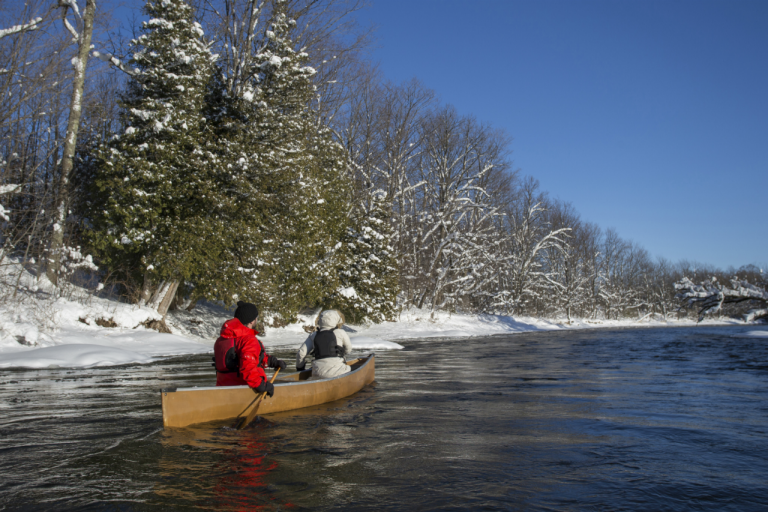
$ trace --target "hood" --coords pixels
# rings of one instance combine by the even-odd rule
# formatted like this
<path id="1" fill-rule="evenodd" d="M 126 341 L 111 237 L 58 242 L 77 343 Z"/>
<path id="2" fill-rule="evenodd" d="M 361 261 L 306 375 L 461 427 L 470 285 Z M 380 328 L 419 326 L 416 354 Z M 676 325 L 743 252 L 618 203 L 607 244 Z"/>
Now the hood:
<path id="1" fill-rule="evenodd" d="M 336 310 L 326 310 L 321 312 L 318 318 L 317 323 L 318 327 L 322 330 L 333 329 L 339 327 L 344 324 L 344 319 L 342 315 Z"/>
<path id="2" fill-rule="evenodd" d="M 226 338 L 237 338 L 245 336 L 258 334 L 258 332 L 243 325 L 239 319 L 233 318 L 224 323 L 220 332 L 220 336 Z"/>

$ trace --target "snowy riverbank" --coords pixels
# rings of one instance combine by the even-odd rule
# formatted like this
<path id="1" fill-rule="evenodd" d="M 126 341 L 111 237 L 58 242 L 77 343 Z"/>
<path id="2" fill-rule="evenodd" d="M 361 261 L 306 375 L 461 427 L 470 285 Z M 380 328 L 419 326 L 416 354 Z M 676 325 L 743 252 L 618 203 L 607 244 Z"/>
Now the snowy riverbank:
<path id="1" fill-rule="evenodd" d="M 153 310 L 97 297 L 76 288 L 65 298 L 52 299 L 44 279 L 26 285 L 24 293 L 0 306 L 0 368 L 88 367 L 150 362 L 158 358 L 187 354 L 210 353 L 221 324 L 232 316 L 230 311 L 212 304 L 199 305 L 192 312 L 178 311 L 169 313 L 167 322 L 174 334 L 162 334 L 141 325 L 157 316 Z M 489 315 L 470 315 L 428 312 L 414 309 L 402 312 L 397 321 L 368 326 L 346 326 L 354 348 L 361 351 L 401 349 L 399 341 L 418 338 L 437 337 L 458 338 L 548 330 L 624 327 L 695 326 L 695 321 L 631 320 L 608 321 L 576 320 L 569 324 L 564 321 Z M 299 323 L 280 328 L 270 328 L 259 336 L 268 349 L 287 350 L 298 346 L 307 336 L 303 326 L 313 324 L 313 316 L 307 315 Z M 705 325 L 745 325 L 739 321 L 725 319 L 705 321 Z M 768 328 L 756 326 L 755 330 L 744 335 L 768 338 Z"/>

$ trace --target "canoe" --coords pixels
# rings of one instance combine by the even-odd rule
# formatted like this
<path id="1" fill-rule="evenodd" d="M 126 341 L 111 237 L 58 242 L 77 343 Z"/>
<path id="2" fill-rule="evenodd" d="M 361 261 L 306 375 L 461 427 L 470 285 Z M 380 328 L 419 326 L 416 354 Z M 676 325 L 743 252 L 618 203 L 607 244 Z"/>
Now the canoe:
<path id="1" fill-rule="evenodd" d="M 259 406 L 258 415 L 280 412 L 318 405 L 340 399 L 354 394 L 373 381 L 375 377 L 375 362 L 374 353 L 365 357 L 346 362 L 352 367 L 352 371 L 332 379 L 308 380 L 311 375 L 311 369 L 283 376 L 279 375 L 274 382 L 274 393 L 272 397 L 265 397 Z M 221 386 L 219 387 L 167 388 L 161 390 L 161 396 L 164 427 L 184 427 L 193 424 L 221 420 L 225 420 L 247 415 L 256 404 L 254 391 L 249 386 Z"/>

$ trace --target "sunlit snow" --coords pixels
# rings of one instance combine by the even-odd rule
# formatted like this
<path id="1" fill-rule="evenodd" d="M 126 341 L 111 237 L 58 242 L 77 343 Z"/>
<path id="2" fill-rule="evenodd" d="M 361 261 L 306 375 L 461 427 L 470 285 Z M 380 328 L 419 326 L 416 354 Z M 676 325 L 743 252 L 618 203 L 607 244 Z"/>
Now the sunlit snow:
<path id="1" fill-rule="evenodd" d="M 134 363 L 146 363 L 151 362 L 152 358 L 146 355 L 123 349 L 90 344 L 72 344 L 48 347 L 21 352 L 0 355 L 0 368 L 18 367 L 35 368 L 64 367 L 82 367 L 105 366 Z"/>
<path id="2" fill-rule="evenodd" d="M 404 348 L 403 346 L 397 343 L 365 336 L 354 336 L 349 338 L 354 350 L 399 350 Z"/>
<path id="3" fill-rule="evenodd" d="M 169 312 L 166 321 L 174 334 L 163 334 L 144 327 L 146 321 L 159 318 L 156 312 L 147 308 L 97 297 L 85 290 L 77 289 L 67 298 L 51 298 L 52 286 L 44 276 L 36 277 L 24 271 L 19 282 L 21 291 L 17 301 L 0 305 L 0 368 L 21 367 L 36 368 L 59 367 L 84 367 L 144 363 L 175 355 L 211 353 L 214 342 L 224 321 L 232 317 L 233 311 L 220 305 L 202 302 L 191 311 L 179 310 Z M 347 325 L 343 327 L 350 336 L 354 352 L 418 348 L 418 339 L 438 337 L 457 338 L 546 330 L 630 326 L 696 325 L 694 320 L 669 321 L 655 320 L 588 321 L 580 320 L 568 324 L 562 321 L 491 315 L 457 314 L 414 309 L 401 311 L 396 321 L 372 325 Z M 259 336 L 268 351 L 289 352 L 295 350 L 304 342 L 318 312 L 298 316 L 299 322 L 280 328 L 269 328 Z M 5 283 L 15 282 L 20 269 L 17 263 L 2 267 Z M 753 330 L 737 336 L 768 338 L 768 330 Z M 745 325 L 741 322 L 721 319 L 702 323 Z M 5 289 L 6 296 L 13 292 Z M 104 327 L 105 321 L 112 327 Z"/>
<path id="4" fill-rule="evenodd" d="M 768 330 L 756 330 L 754 331 L 750 331 L 733 335 L 732 337 L 747 338 L 768 338 Z"/>

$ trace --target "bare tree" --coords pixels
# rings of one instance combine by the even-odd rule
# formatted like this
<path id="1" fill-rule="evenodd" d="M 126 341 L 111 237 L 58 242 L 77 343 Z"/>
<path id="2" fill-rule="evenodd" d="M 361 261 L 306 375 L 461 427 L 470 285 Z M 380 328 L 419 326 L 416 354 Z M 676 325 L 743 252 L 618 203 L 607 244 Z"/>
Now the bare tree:
<path id="1" fill-rule="evenodd" d="M 417 190 L 418 216 L 411 235 L 416 251 L 415 267 L 420 273 L 421 290 L 415 304 L 422 308 L 426 302 L 434 309 L 453 303 L 461 296 L 471 293 L 479 276 L 471 273 L 471 267 L 490 246 L 489 241 L 495 234 L 493 218 L 502 215 L 500 206 L 494 203 L 492 194 L 486 187 L 491 183 L 493 175 L 506 172 L 509 165 L 506 159 L 509 141 L 504 133 L 477 122 L 474 118 L 461 116 L 451 107 L 445 107 L 426 118 L 422 128 L 423 147 L 419 163 L 419 181 L 425 184 Z"/>
<path id="2" fill-rule="evenodd" d="M 349 155 L 350 167 L 359 194 L 368 194 L 378 189 L 384 190 L 388 199 L 392 204 L 392 218 L 395 248 L 401 263 L 401 288 L 407 297 L 413 298 L 415 293 L 416 263 L 416 247 L 411 237 L 419 206 L 415 203 L 418 190 L 425 185 L 417 170 L 423 149 L 422 138 L 423 134 L 422 125 L 434 104 L 434 93 L 424 87 L 415 80 L 401 85 L 381 82 L 381 78 L 375 69 L 369 68 L 359 75 L 343 117 L 338 118 L 339 126 L 338 130 Z"/>
<path id="3" fill-rule="evenodd" d="M 585 237 L 590 233 L 584 230 L 580 219 L 571 204 L 555 201 L 549 205 L 549 216 L 552 230 L 568 229 L 568 233 L 563 233 L 564 243 L 551 245 L 543 252 L 544 268 L 543 276 L 548 290 L 546 297 L 547 306 L 556 314 L 565 313 L 567 319 L 570 324 L 574 311 L 582 309 L 589 294 L 588 284 L 590 280 L 589 263 L 589 251 L 583 250 L 586 243 Z"/>
<path id="4" fill-rule="evenodd" d="M 311 64 L 319 72 L 314 76 L 318 89 L 317 100 L 322 102 L 321 111 L 330 119 L 348 98 L 347 77 L 354 77 L 358 69 L 356 55 L 368 45 L 370 38 L 370 30 L 361 29 L 356 23 L 354 14 L 365 5 L 362 0 L 283 0 L 284 10 L 295 21 L 293 39 L 297 45 L 295 50 L 307 53 Z M 219 64 L 227 92 L 231 97 L 241 97 L 252 94 L 253 88 L 258 86 L 256 77 L 260 71 L 257 67 L 257 57 L 267 47 L 272 28 L 275 0 L 196 0 L 198 16 L 214 43 L 214 51 L 219 54 Z"/>
<path id="5" fill-rule="evenodd" d="M 86 0 L 85 10 L 81 18 L 76 0 L 70 0 L 61 3 L 63 12 L 62 21 L 77 42 L 77 55 L 71 60 L 74 71 L 72 83 L 72 93 L 61 161 L 61 167 L 55 204 L 47 272 L 47 276 L 53 284 L 57 284 L 61 263 L 65 224 L 68 210 L 69 200 L 68 194 L 70 175 L 72 171 L 82 110 L 86 71 L 91 45 L 94 17 L 96 7 L 95 0 Z M 79 33 L 68 20 L 67 15 L 69 11 L 73 13 L 78 23 Z"/>
<path id="6" fill-rule="evenodd" d="M 29 1 L 6 10 L 4 3 L 0 5 L 6 19 L 17 20 L 16 29 L 4 31 L 0 43 L 0 144 L 0 202 L 3 213 L 1 263 L 10 253 L 19 256 L 23 264 L 40 261 L 45 245 L 46 229 L 50 224 L 50 204 L 55 195 L 56 163 L 58 159 L 62 130 L 62 104 L 61 87 L 69 78 L 63 62 L 70 42 L 51 29 L 56 11 L 48 1 Z"/>
<path id="7" fill-rule="evenodd" d="M 505 282 L 505 293 L 499 297 L 498 305 L 509 311 L 521 313 L 536 302 L 544 288 L 546 269 L 543 269 L 542 258 L 545 252 L 562 249 L 565 243 L 565 238 L 570 228 L 563 227 L 553 230 L 547 215 L 548 203 L 545 194 L 539 192 L 539 182 L 532 178 L 528 178 L 523 183 L 517 200 L 510 204 L 507 216 L 507 233 L 511 258 L 504 274 Z"/>
<path id="8" fill-rule="evenodd" d="M 643 272 L 643 286 L 641 291 L 650 307 L 649 315 L 655 313 L 660 314 L 665 321 L 671 312 L 676 310 L 676 304 L 674 283 L 681 277 L 675 265 L 665 258 L 659 258 L 655 263 L 648 262 L 647 267 Z"/>

